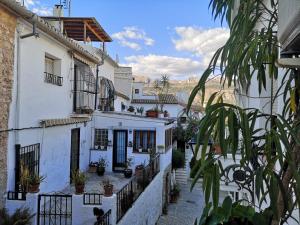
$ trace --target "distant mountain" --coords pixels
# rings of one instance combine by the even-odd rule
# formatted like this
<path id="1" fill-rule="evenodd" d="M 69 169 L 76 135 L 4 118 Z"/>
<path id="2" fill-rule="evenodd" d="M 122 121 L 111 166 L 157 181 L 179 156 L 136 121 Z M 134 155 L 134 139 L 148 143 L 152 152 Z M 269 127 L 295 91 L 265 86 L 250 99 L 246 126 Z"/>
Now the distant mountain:
<path id="1" fill-rule="evenodd" d="M 190 94 L 193 89 L 197 84 L 199 80 L 200 79 L 194 78 L 190 78 L 190 79 L 182 81 L 176 80 L 171 80 L 170 83 L 170 88 L 169 93 L 174 94 L 178 96 L 182 99 L 186 101 L 187 101 Z M 214 78 L 209 81 L 206 85 L 206 90 L 205 103 L 206 103 L 211 95 L 215 92 L 219 91 L 220 89 L 220 79 L 218 78 Z M 143 82 L 145 83 L 144 90 L 146 94 L 149 94 L 154 92 L 152 81 L 150 84 L 148 78 L 149 77 L 142 76 L 144 77 L 137 77 L 136 82 Z M 232 88 L 224 90 L 226 91 L 223 97 L 226 102 L 231 103 L 235 103 L 235 99 L 234 92 Z M 200 94 L 198 95 L 197 95 L 194 101 L 194 104 L 199 105 L 201 104 L 201 98 Z"/>

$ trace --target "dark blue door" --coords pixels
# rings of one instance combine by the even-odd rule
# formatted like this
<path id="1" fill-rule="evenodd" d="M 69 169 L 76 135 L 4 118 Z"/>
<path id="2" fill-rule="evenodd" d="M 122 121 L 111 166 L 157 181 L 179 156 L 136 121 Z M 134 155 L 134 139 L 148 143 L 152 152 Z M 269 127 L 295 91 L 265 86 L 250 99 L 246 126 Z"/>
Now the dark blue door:
<path id="1" fill-rule="evenodd" d="M 123 171 L 127 158 L 127 130 L 114 130 L 114 135 L 113 154 L 113 170 L 116 171 Z"/>

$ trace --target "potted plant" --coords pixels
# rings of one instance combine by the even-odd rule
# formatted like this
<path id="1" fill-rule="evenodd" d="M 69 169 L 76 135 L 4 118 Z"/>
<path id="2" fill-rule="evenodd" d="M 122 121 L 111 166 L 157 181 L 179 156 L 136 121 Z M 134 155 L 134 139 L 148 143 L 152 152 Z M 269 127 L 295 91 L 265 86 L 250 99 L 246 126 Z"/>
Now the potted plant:
<path id="1" fill-rule="evenodd" d="M 107 179 L 103 181 L 104 195 L 105 197 L 109 197 L 113 195 L 113 184 L 109 181 L 111 180 Z"/>
<path id="2" fill-rule="evenodd" d="M 105 146 L 104 145 L 100 145 L 100 149 L 103 150 L 105 149 Z"/>
<path id="3" fill-rule="evenodd" d="M 126 110 L 129 112 L 133 113 L 135 110 L 136 109 L 132 106 L 128 106 L 130 107 Z"/>
<path id="4" fill-rule="evenodd" d="M 156 118 L 158 117 L 158 108 L 153 108 L 155 109 L 151 109 L 146 111 L 146 115 L 147 117 Z"/>
<path id="5" fill-rule="evenodd" d="M 132 158 L 130 158 L 125 162 L 125 166 L 124 173 L 125 178 L 129 178 L 132 177 L 133 172 L 131 168 L 130 168 L 132 164 Z"/>
<path id="6" fill-rule="evenodd" d="M 98 164 L 98 162 L 90 162 L 89 165 L 89 173 L 96 173 Z"/>
<path id="7" fill-rule="evenodd" d="M 74 182 L 75 186 L 75 194 L 79 195 L 83 193 L 84 193 L 85 184 L 86 180 L 86 177 L 84 173 L 79 171 L 80 170 L 77 170 L 72 172 L 72 181 Z"/>
<path id="8" fill-rule="evenodd" d="M 45 180 L 45 176 L 39 176 L 38 174 L 34 174 L 30 176 L 29 175 L 28 186 L 28 192 L 31 193 L 35 193 L 39 192 L 40 183 L 41 183 Z"/>
<path id="9" fill-rule="evenodd" d="M 170 202 L 172 203 L 176 203 L 178 198 L 180 194 L 180 189 L 178 185 L 176 183 L 170 193 Z"/>
<path id="10" fill-rule="evenodd" d="M 98 145 L 95 145 L 95 148 L 96 150 L 100 148 L 99 147 Z"/>
<path id="11" fill-rule="evenodd" d="M 139 112 L 142 117 L 144 111 L 144 107 L 138 107 L 137 110 L 138 114 Z"/>
<path id="12" fill-rule="evenodd" d="M 129 141 L 128 143 L 128 147 L 133 147 L 132 141 Z"/>
<path id="13" fill-rule="evenodd" d="M 164 113 L 164 117 L 169 117 L 169 114 L 167 110 L 165 110 Z"/>
<path id="14" fill-rule="evenodd" d="M 105 159 L 101 157 L 99 160 L 97 168 L 97 173 L 99 176 L 103 176 L 105 172 L 105 169 L 107 165 L 107 163 Z"/>

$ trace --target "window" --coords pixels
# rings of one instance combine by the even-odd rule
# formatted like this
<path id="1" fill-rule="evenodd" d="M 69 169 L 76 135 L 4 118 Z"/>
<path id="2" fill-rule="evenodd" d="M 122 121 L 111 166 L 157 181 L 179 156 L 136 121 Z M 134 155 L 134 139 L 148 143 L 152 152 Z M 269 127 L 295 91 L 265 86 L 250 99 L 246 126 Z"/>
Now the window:
<path id="1" fill-rule="evenodd" d="M 180 123 L 185 124 L 187 122 L 187 118 L 185 117 L 180 117 Z"/>
<path id="2" fill-rule="evenodd" d="M 100 83 L 99 102 L 98 109 L 101 111 L 114 111 L 114 110 L 115 90 L 112 81 L 103 77 L 101 78 L 100 79 Z"/>
<path id="3" fill-rule="evenodd" d="M 142 130 L 135 130 L 134 133 L 134 138 L 133 151 L 136 152 L 147 152 L 151 149 L 156 148 L 156 131 Z"/>
<path id="4" fill-rule="evenodd" d="M 77 60 L 75 60 L 74 65 L 74 71 L 73 88 L 72 90 L 74 94 L 73 97 L 73 110 L 75 113 L 84 114 L 89 114 L 93 113 L 95 105 L 96 83 L 96 78 L 91 67 L 88 65 L 81 62 Z"/>
<path id="5" fill-rule="evenodd" d="M 57 76 L 60 74 L 60 60 L 58 60 L 51 58 L 47 56 L 45 56 L 45 69 L 44 73 L 45 77 L 45 82 L 48 83 L 60 86 L 62 86 L 63 82 L 63 78 L 61 76 Z"/>
<path id="6" fill-rule="evenodd" d="M 166 151 L 171 145 L 172 147 L 172 129 L 168 129 L 166 130 L 165 131 L 165 147 Z"/>
<path id="7" fill-rule="evenodd" d="M 108 142 L 108 130 L 106 129 L 95 129 L 95 137 L 94 144 L 96 149 L 98 149 L 103 150 L 107 148 Z"/>
<path id="8" fill-rule="evenodd" d="M 135 89 L 135 94 L 139 94 L 139 89 Z"/>

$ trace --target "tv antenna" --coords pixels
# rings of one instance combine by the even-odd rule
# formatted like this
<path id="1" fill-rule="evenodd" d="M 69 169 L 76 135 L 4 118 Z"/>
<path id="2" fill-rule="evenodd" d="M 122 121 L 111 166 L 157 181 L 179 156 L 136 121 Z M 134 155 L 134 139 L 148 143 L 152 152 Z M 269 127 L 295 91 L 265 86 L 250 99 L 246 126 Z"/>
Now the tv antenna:
<path id="1" fill-rule="evenodd" d="M 71 14 L 71 0 L 60 0 L 60 5 L 63 5 L 64 9 L 67 9 L 68 11 L 68 15 L 70 18 Z"/>

